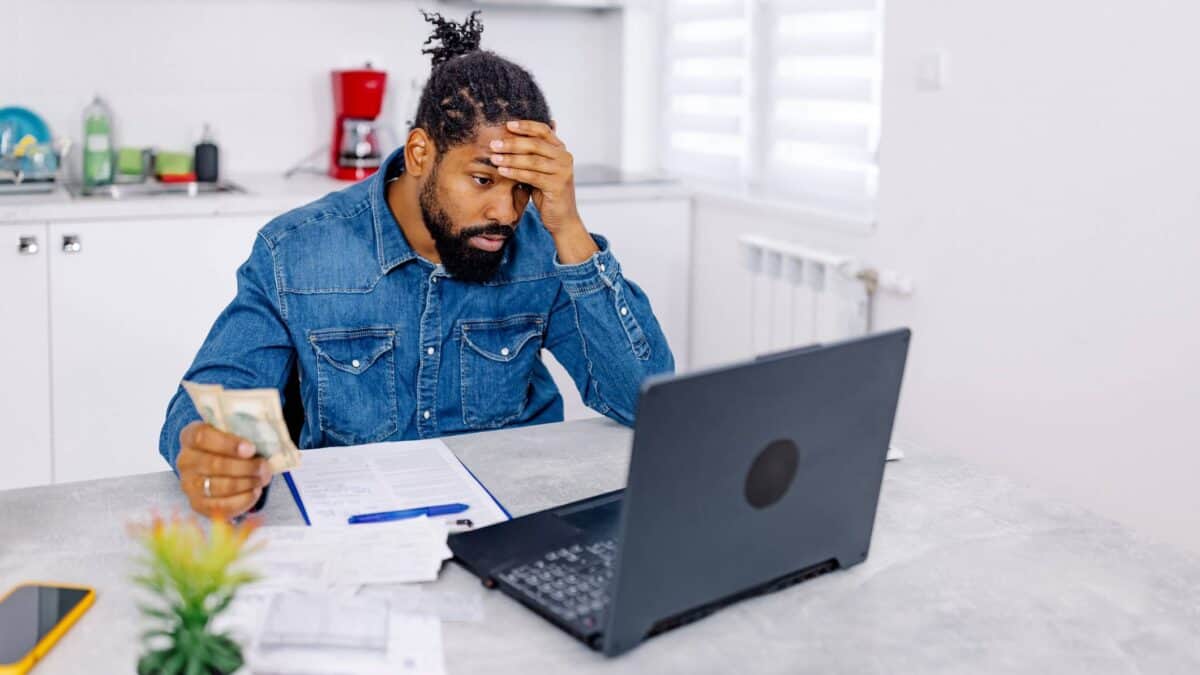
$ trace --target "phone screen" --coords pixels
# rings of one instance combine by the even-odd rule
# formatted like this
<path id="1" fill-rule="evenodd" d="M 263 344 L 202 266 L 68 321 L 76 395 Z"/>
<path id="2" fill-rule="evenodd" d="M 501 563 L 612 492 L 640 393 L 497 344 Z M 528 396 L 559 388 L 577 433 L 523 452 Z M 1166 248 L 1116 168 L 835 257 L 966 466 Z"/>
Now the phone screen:
<path id="1" fill-rule="evenodd" d="M 87 596 L 88 590 L 43 586 L 20 586 L 0 602 L 0 664 L 17 663 L 29 654 L 40 640 L 48 633 Z"/>

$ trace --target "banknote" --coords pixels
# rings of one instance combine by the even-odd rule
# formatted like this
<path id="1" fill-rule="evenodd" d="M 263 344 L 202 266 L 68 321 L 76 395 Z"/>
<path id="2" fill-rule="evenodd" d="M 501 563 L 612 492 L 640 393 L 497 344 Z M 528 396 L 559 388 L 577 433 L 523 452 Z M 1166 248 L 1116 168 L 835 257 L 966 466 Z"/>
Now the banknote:
<path id="1" fill-rule="evenodd" d="M 224 431 L 226 427 L 221 408 L 221 396 L 223 389 L 222 385 L 207 384 L 184 381 L 182 385 L 189 395 L 195 407 L 205 422 Z"/>
<path id="2" fill-rule="evenodd" d="M 271 388 L 251 389 L 225 389 L 219 385 L 195 383 L 184 381 L 183 385 L 200 415 L 206 422 L 219 429 L 248 440 L 255 445 L 257 454 L 265 459 L 275 474 L 300 466 L 300 453 L 292 441 L 284 419 L 279 392 Z"/>

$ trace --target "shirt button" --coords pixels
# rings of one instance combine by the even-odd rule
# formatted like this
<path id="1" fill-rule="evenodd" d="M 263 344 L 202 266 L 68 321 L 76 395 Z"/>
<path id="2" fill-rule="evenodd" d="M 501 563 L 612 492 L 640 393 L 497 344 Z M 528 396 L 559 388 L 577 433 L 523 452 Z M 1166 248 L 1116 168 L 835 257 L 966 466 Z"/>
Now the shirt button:
<path id="1" fill-rule="evenodd" d="M 423 414 L 423 418 L 427 420 L 431 418 L 431 413 L 429 410 L 425 410 Z"/>
<path id="2" fill-rule="evenodd" d="M 360 367 L 360 361 L 356 359 L 353 359 L 351 363 L 352 367 L 356 368 Z"/>
<path id="3" fill-rule="evenodd" d="M 505 347 L 501 349 L 501 355 L 506 356 L 507 356 L 510 352 L 509 348 Z"/>
<path id="4" fill-rule="evenodd" d="M 428 347 L 430 348 L 427 348 L 426 352 L 428 355 L 432 355 L 435 353 L 435 349 L 432 347 Z"/>
<path id="5" fill-rule="evenodd" d="M 628 313 L 628 308 L 626 307 L 621 307 L 620 310 L 620 314 L 625 317 Z"/>
<path id="6" fill-rule="evenodd" d="M 431 277 L 430 283 L 432 284 L 436 284 L 438 282 L 438 278 L 436 277 Z"/>
<path id="7" fill-rule="evenodd" d="M 604 264 L 600 262 L 599 266 L 599 270 L 600 272 L 604 272 L 606 268 Z"/>

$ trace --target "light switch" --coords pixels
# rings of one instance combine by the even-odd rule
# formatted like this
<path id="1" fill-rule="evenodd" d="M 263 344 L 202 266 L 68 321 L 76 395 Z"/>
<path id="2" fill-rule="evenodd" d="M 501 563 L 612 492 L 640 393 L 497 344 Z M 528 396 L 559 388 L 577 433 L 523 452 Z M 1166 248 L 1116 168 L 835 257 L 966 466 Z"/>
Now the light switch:
<path id="1" fill-rule="evenodd" d="M 918 56 L 916 72 L 916 83 L 918 91 L 940 91 L 946 88 L 948 81 L 948 55 L 945 50 L 939 49 L 925 50 Z"/>

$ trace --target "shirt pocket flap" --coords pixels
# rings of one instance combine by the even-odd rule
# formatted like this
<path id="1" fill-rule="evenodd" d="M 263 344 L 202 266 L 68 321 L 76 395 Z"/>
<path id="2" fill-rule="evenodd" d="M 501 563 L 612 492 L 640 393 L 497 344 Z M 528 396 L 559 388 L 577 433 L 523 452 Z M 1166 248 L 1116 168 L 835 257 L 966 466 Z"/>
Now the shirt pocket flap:
<path id="1" fill-rule="evenodd" d="M 318 356 L 339 370 L 358 375 L 367 370 L 381 357 L 394 348 L 395 331 L 389 328 L 369 328 L 348 330 L 338 329 L 309 332 L 309 340 Z"/>
<path id="2" fill-rule="evenodd" d="M 463 321 L 461 328 L 463 341 L 474 351 L 491 360 L 499 362 L 509 362 L 516 358 L 528 343 L 535 340 L 540 344 L 545 328 L 544 318 L 537 315 L 522 315 L 501 320 Z"/>

